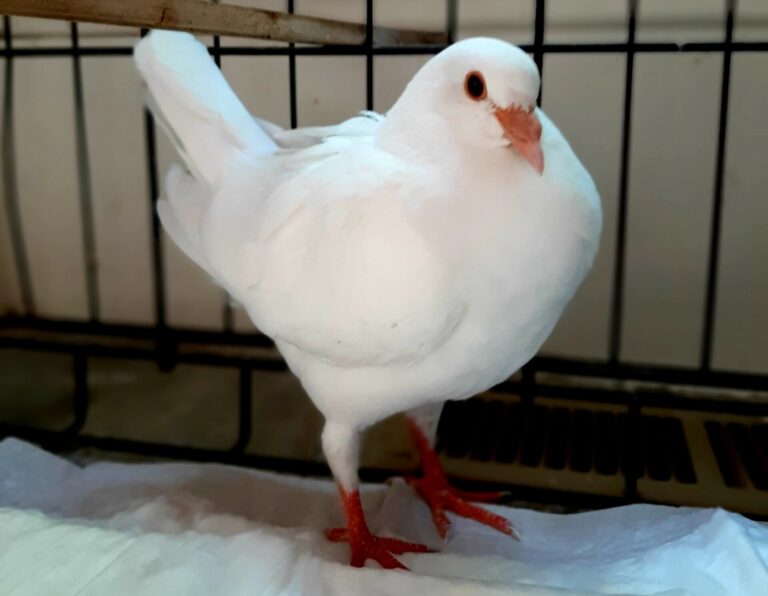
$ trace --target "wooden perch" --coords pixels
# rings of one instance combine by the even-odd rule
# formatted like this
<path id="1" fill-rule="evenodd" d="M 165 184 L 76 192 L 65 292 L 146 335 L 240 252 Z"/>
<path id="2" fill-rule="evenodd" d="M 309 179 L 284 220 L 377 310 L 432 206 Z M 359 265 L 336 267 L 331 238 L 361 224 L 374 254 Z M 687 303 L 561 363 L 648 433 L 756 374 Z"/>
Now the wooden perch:
<path id="1" fill-rule="evenodd" d="M 207 0 L 0 0 L 0 14 L 158 29 L 180 30 L 198 34 L 208 34 L 255 38 L 287 42 L 327 45 L 363 45 L 366 41 L 366 25 L 283 13 L 226 4 L 215 4 Z M 448 43 L 444 32 L 425 32 L 373 27 L 373 45 L 399 46 L 404 45 L 436 45 Z"/>

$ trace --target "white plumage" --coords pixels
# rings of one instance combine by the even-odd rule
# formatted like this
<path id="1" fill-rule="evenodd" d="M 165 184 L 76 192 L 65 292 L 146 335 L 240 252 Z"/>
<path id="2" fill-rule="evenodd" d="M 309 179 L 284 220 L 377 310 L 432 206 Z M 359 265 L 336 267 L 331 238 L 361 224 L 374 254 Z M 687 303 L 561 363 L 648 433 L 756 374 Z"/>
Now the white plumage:
<path id="1" fill-rule="evenodd" d="M 329 462 L 343 489 L 355 489 L 358 434 L 363 428 L 395 412 L 416 409 L 435 426 L 428 405 L 471 396 L 505 379 L 536 353 L 591 265 L 598 243 L 601 221 L 599 198 L 591 179 L 553 123 L 534 105 L 539 86 L 538 71 L 525 53 L 507 43 L 489 39 L 466 40 L 452 46 L 424 65 L 386 117 L 366 112 L 337 126 L 286 131 L 250 117 L 200 43 L 184 33 L 153 32 L 136 46 L 136 63 L 152 94 L 154 111 L 167 125 L 189 172 L 176 167 L 167 174 L 165 198 L 157 205 L 164 227 L 180 247 L 244 305 L 257 327 L 272 338 L 327 420 L 323 442 Z M 481 77 L 483 97 L 472 97 L 468 81 L 472 72 Z M 519 121 L 541 127 L 541 138 L 520 128 Z M 544 166 L 540 175 L 536 153 L 540 144 Z"/>

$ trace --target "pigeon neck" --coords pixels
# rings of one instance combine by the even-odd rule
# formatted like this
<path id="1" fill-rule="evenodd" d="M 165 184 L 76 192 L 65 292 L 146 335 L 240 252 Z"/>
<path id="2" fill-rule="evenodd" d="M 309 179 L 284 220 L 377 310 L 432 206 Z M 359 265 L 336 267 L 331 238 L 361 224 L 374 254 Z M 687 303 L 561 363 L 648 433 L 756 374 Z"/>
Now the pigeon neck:
<path id="1" fill-rule="evenodd" d="M 381 128 L 377 143 L 381 149 L 399 157 L 415 162 L 428 163 L 445 163 L 450 160 L 452 154 L 458 157 L 461 152 L 448 123 L 440 116 L 434 113 L 424 112 L 417 113 L 406 106 L 396 104 L 388 113 L 386 119 Z"/>

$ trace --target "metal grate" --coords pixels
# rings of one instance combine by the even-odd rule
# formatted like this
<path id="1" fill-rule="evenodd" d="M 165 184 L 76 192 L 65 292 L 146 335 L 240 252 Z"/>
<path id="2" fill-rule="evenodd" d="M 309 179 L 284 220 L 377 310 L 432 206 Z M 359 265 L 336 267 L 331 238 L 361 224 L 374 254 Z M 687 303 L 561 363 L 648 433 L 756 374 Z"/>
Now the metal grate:
<path id="1" fill-rule="evenodd" d="M 533 405 L 489 395 L 485 398 L 447 404 L 438 429 L 438 449 L 451 472 L 458 477 L 504 485 L 536 487 L 581 492 L 589 488 L 606 496 L 625 497 L 632 491 L 636 499 L 676 503 L 731 507 L 759 517 L 768 517 L 768 426 L 749 417 L 717 416 L 709 412 L 654 412 L 631 419 L 628 414 L 601 404 L 583 403 L 576 407 L 556 401 Z"/>
<path id="2" fill-rule="evenodd" d="M 768 374 L 744 374 L 712 369 L 711 363 L 717 290 L 732 53 L 737 52 L 768 52 L 768 41 L 733 41 L 736 0 L 727 0 L 723 41 L 681 43 L 636 41 L 638 0 L 629 0 L 625 41 L 616 43 L 545 43 L 546 0 L 535 0 L 534 42 L 525 46 L 543 72 L 547 54 L 622 54 L 626 57 L 617 226 L 607 234 L 615 234 L 617 249 L 613 281 L 608 359 L 601 361 L 538 357 L 523 368 L 521 377 L 503 384 L 496 390 L 522 396 L 520 403 L 463 403 L 448 407 L 441 425 L 442 447 L 448 457 L 501 463 L 610 476 L 623 475 L 623 498 L 638 500 L 638 481 L 645 476 L 661 481 L 674 478 L 680 484 L 696 484 L 697 475 L 680 421 L 676 416 L 643 414 L 650 408 L 670 408 L 758 416 L 768 416 L 768 401 L 681 399 L 671 391 L 680 386 L 768 392 Z M 265 457 L 244 453 L 250 435 L 251 377 L 256 369 L 284 374 L 284 362 L 264 350 L 272 345 L 267 337 L 233 332 L 231 308 L 223 311 L 223 333 L 185 330 L 168 325 L 160 225 L 154 208 L 159 192 L 155 125 L 148 111 L 144 118 L 151 232 L 155 324 L 151 326 L 111 325 L 100 320 L 88 156 L 84 126 L 85 110 L 80 62 L 86 56 L 131 56 L 130 47 L 103 46 L 81 47 L 76 23 L 72 23 L 70 44 L 65 47 L 14 47 L 10 17 L 4 17 L 4 46 L 0 52 L 6 63 L 2 145 L 3 179 L 16 269 L 25 315 L 0 318 L 0 347 L 71 354 L 75 381 L 73 404 L 76 420 L 64 433 L 0 424 L 0 436 L 12 434 L 34 440 L 54 449 L 87 446 L 180 458 L 229 462 L 310 474 L 328 474 L 324 463 Z M 692 53 L 717 53 L 723 56 L 713 204 L 709 242 L 705 305 L 698 367 L 641 366 L 623 362 L 620 356 L 625 280 L 628 186 L 630 175 L 631 125 L 635 56 L 645 53 Z M 69 57 L 73 62 L 78 172 L 89 320 L 62 321 L 38 318 L 20 218 L 14 147 L 13 67 L 16 61 L 47 56 Z M 89 360 L 95 357 L 148 360 L 168 371 L 181 362 L 233 368 L 240 372 L 239 438 L 230 450 L 219 451 L 85 435 L 80 432 L 87 417 Z M 434 54 L 443 46 L 374 46 L 373 41 L 373 0 L 366 0 L 366 43 L 360 46 L 302 46 L 268 47 L 222 46 L 216 36 L 210 50 L 218 63 L 222 56 L 289 56 L 290 126 L 297 123 L 296 57 L 322 55 L 366 57 L 366 107 L 373 108 L 374 56 Z M 735 462 L 744 462 L 755 487 L 765 480 L 766 426 L 742 423 L 732 426 L 713 421 L 706 429 L 727 487 L 743 480 L 731 471 Z M 582 402 L 596 399 L 616 405 L 619 411 L 595 411 L 582 407 L 540 405 L 542 397 Z M 447 0 L 446 35 L 453 41 L 457 24 L 457 0 Z M 454 420 L 471 421 L 473 432 L 468 434 L 452 430 Z M 383 479 L 391 470 L 363 470 L 363 479 Z M 581 380 L 577 383 L 552 383 L 552 375 Z M 293 13 L 294 0 L 287 0 L 286 12 Z"/>

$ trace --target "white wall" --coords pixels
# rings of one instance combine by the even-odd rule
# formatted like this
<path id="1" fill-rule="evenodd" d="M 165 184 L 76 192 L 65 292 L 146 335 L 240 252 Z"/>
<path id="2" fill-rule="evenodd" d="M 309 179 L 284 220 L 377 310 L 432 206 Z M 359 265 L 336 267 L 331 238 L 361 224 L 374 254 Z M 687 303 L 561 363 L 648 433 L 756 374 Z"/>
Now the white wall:
<path id="1" fill-rule="evenodd" d="M 690 365 L 698 363 L 713 189 L 722 58 L 717 54 L 638 54 L 635 67 L 630 166 L 623 357 L 633 361 Z M 71 59 L 55 57 L 14 59 L 14 94 L 19 197 L 38 315 L 52 317 L 83 317 L 87 310 L 78 201 Z M 102 317 L 106 322 L 153 323 L 149 204 L 140 83 L 129 57 L 86 57 L 82 59 Z M 768 372 L 768 166 L 765 147 L 768 143 L 768 55 L 738 53 L 733 59 L 714 364 L 733 370 Z M 545 347 L 547 353 L 591 357 L 606 357 L 617 212 L 625 58 L 619 53 L 600 55 L 547 55 L 544 66 L 543 103 L 592 173 L 602 194 L 606 218 L 602 247 L 595 268 Z M 365 108 L 365 61 L 358 57 L 301 57 L 297 58 L 298 125 L 332 123 Z M 724 0 L 641 0 L 637 37 L 639 41 L 708 41 L 722 39 Z M 220 329 L 224 296 L 166 238 L 163 243 L 170 324 Z M 286 126 L 290 123 L 287 57 L 224 57 L 222 69 L 252 112 Z M 546 41 L 624 41 L 627 3 L 610 0 L 548 0 Z M 529 0 L 462 0 L 459 5 L 459 36 L 492 35 L 520 43 L 532 42 L 533 2 Z M 444 0 L 376 0 L 376 24 L 441 29 L 446 21 Z M 374 108 L 385 112 L 426 56 L 376 57 Z M 67 24 L 13 18 L 14 43 L 20 46 L 62 46 L 69 42 Z M 0 310 L 22 310 L 11 250 L 5 206 L 0 211 Z M 768 40 L 768 4 L 763 0 L 741 0 L 735 35 L 740 40 Z M 360 21 L 365 17 L 363 0 L 297 0 L 297 12 Z M 100 26 L 82 25 L 83 45 L 134 44 L 135 31 Z M 161 134 L 158 149 L 161 172 L 175 157 Z M 242 3 L 281 10 L 284 0 L 254 0 Z M 224 38 L 223 46 L 265 43 Z M 242 312 L 236 317 L 239 330 L 251 328 Z"/>

